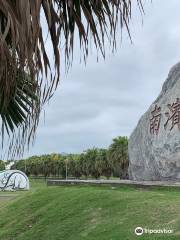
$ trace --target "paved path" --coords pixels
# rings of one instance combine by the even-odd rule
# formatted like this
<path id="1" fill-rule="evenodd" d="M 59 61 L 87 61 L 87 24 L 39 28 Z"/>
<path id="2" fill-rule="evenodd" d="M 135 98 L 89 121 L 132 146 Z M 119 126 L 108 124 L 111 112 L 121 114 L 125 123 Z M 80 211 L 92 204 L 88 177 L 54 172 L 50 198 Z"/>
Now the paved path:
<path id="1" fill-rule="evenodd" d="M 74 180 L 47 180 L 47 184 L 48 186 L 57 185 L 73 185 L 78 184 L 97 185 L 124 185 L 139 186 L 144 187 L 152 186 L 156 186 L 175 187 L 180 187 L 180 180 L 179 182 L 173 181 L 141 181 L 123 180 L 78 180 L 72 179 Z"/>

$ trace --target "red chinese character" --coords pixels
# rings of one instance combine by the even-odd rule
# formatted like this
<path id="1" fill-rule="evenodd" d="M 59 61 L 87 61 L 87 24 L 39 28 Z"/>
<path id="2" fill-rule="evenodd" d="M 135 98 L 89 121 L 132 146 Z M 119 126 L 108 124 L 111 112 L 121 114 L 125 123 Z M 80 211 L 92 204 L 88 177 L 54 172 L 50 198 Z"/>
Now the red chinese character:
<path id="1" fill-rule="evenodd" d="M 171 122 L 171 126 L 170 130 L 172 130 L 173 129 L 175 125 L 177 125 L 179 130 L 180 130 L 180 100 L 178 97 L 176 101 L 176 102 L 171 105 L 172 104 L 169 104 L 167 105 L 170 111 L 170 112 L 171 113 L 167 112 L 165 114 L 168 118 L 165 124 L 164 123 L 164 128 L 166 129 L 169 122 L 170 120 Z"/>
<path id="2" fill-rule="evenodd" d="M 151 134 L 155 134 L 158 135 L 160 125 L 161 117 L 161 112 L 160 114 L 161 108 L 156 105 L 155 104 L 155 109 L 151 112 L 152 118 L 150 120 L 150 132 Z"/>

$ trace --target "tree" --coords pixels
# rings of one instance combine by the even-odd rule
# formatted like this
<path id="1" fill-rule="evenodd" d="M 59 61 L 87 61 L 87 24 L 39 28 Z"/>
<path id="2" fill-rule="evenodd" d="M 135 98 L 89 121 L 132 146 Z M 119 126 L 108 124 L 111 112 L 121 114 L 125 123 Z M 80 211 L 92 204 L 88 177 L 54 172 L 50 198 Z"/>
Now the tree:
<path id="1" fill-rule="evenodd" d="M 58 161 L 58 172 L 59 174 L 57 175 L 61 175 L 62 178 L 65 178 L 66 176 L 66 165 L 65 160 L 66 162 L 66 156 L 62 156 L 64 157 L 61 157 L 60 161 Z"/>
<path id="2" fill-rule="evenodd" d="M 79 178 L 84 175 L 87 179 L 89 177 L 98 178 L 101 176 L 106 176 L 108 179 L 112 174 L 121 178 L 127 178 L 128 158 L 127 145 L 128 147 L 128 141 L 127 137 L 118 137 L 114 139 L 113 138 L 113 142 L 108 149 L 101 149 L 95 148 L 89 149 L 80 154 L 66 154 L 65 156 L 58 154 L 54 153 L 50 154 L 46 154 L 39 156 L 32 156 L 26 159 L 23 159 L 15 162 L 11 169 L 17 169 L 26 172 L 27 175 L 36 176 L 44 176 L 45 178 L 53 176 L 54 177 L 58 176 L 59 177 L 65 178 L 68 172 L 68 177 L 72 177 Z"/>
<path id="3" fill-rule="evenodd" d="M 96 157 L 95 168 L 98 172 L 100 176 L 106 176 L 108 178 L 111 176 L 112 172 L 112 167 L 107 158 L 107 150 L 105 149 L 99 149 Z"/>
<path id="4" fill-rule="evenodd" d="M 92 148 L 94 149 L 87 149 L 89 150 L 85 151 L 84 162 L 83 162 L 85 170 L 86 170 L 87 176 L 88 176 L 92 175 L 91 176 L 97 179 L 99 178 L 101 174 L 100 173 L 96 167 L 96 161 L 98 154 L 98 149 L 96 148 Z"/>
<path id="5" fill-rule="evenodd" d="M 57 87 L 60 77 L 60 56 L 64 54 L 66 66 L 68 68 L 73 58 L 74 41 L 75 31 L 79 32 L 79 38 L 76 38 L 79 42 L 83 55 L 83 59 L 86 61 L 91 38 L 97 50 L 105 58 L 105 36 L 109 41 L 114 50 L 116 47 L 116 33 L 118 29 L 126 28 L 130 37 L 129 24 L 132 7 L 131 0 L 48 0 L 0 0 L 0 113 L 2 120 L 2 142 L 6 132 L 12 140 L 9 149 L 14 155 L 23 153 L 25 144 L 29 145 L 30 141 L 34 139 L 40 112 L 44 103 L 48 101 L 52 96 Z M 42 33 L 47 29 L 53 50 L 54 59 L 51 63 L 48 51 L 48 46 L 45 44 L 47 35 Z M 140 10 L 143 11 L 141 0 L 136 0 Z M 64 46 L 64 53 L 60 53 L 60 43 Z M 43 23 L 41 17 L 43 15 L 45 20 Z"/>
<path id="6" fill-rule="evenodd" d="M 0 160 L 0 171 L 5 170 L 5 164 L 3 160 Z"/>
<path id="7" fill-rule="evenodd" d="M 113 139 L 113 143 L 110 146 L 108 152 L 108 159 L 112 167 L 115 174 L 121 178 L 127 178 L 128 176 L 128 163 L 129 165 L 128 158 L 128 141 L 127 137 L 118 137 Z"/>
<path id="8" fill-rule="evenodd" d="M 76 178 L 80 178 L 82 175 L 82 163 L 81 158 L 79 154 L 78 154 L 74 156 L 75 168 L 74 175 Z"/>

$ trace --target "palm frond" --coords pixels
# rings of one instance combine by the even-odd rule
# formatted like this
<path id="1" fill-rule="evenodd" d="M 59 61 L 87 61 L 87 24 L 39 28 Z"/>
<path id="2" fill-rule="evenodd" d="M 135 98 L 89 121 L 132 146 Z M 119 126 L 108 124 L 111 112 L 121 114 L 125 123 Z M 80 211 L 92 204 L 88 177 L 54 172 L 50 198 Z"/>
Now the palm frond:
<path id="1" fill-rule="evenodd" d="M 22 130 L 20 135 L 16 139 L 22 146 L 26 137 L 28 142 L 36 129 L 39 117 L 39 112 L 40 106 L 46 102 L 53 94 L 56 89 L 60 79 L 60 56 L 64 54 L 67 67 L 71 63 L 72 59 L 74 43 L 75 40 L 79 41 L 81 49 L 83 53 L 84 61 L 88 57 L 89 43 L 91 37 L 96 48 L 105 58 L 105 36 L 109 39 L 113 49 L 116 47 L 116 35 L 119 24 L 121 29 L 125 27 L 130 37 L 129 23 L 131 16 L 132 0 L 0 0 L 0 92 L 1 108 L 0 112 L 3 122 L 2 131 L 5 125 L 7 133 L 13 132 L 13 139 L 15 139 L 14 132 L 16 128 L 23 129 L 20 125 L 29 126 L 27 131 Z M 52 64 L 48 55 L 48 48 L 46 45 L 46 40 L 43 35 L 44 24 L 42 25 L 41 18 L 42 12 L 46 20 L 46 26 L 49 32 L 50 38 L 53 48 L 54 59 Z M 19 71 L 24 75 L 28 76 L 25 81 L 25 88 L 19 87 L 18 78 Z M 136 0 L 140 10 L 143 11 L 142 0 Z M 39 100 L 35 101 L 32 93 L 34 88 Z M 60 44 L 65 44 L 64 53 L 60 52 Z M 75 31 L 79 32 L 79 39 L 74 39 Z M 27 108 L 34 113 L 28 114 Z M 25 139 L 21 143 L 22 138 Z"/>
<path id="2" fill-rule="evenodd" d="M 8 155 L 15 158 L 15 155 L 23 153 L 23 152 L 27 138 L 33 138 L 38 122 L 40 111 L 40 103 L 39 88 L 33 85 L 30 78 L 25 74 L 18 70 L 16 84 L 11 91 L 11 96 L 8 104 L 4 104 L 5 95 L 4 90 L 2 86 L 0 86 L 0 115 L 2 119 L 2 126 L 1 130 L 2 138 L 4 138 L 4 134 L 6 130 L 6 132 L 10 138 L 10 143 L 8 151 Z M 3 147 L 3 140 L 2 142 L 2 149 Z"/>

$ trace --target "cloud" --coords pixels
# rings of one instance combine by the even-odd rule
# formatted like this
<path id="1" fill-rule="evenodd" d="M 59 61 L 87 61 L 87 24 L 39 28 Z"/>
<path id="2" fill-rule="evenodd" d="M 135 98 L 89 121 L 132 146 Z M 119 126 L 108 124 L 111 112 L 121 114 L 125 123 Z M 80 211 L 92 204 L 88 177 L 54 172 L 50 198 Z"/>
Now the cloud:
<path id="1" fill-rule="evenodd" d="M 36 142 L 27 155 L 39 154 L 53 152 L 80 152 L 90 147 L 107 147 L 111 142 L 113 137 L 120 135 L 125 135 L 129 136 L 136 125 L 140 117 L 157 97 L 166 78 L 169 70 L 175 63 L 179 61 L 180 55 L 179 42 L 180 44 L 179 16 L 180 2 L 176 0 L 172 2 L 168 1 L 163 1 L 158 0 L 151 3 L 146 2 L 145 9 L 146 14 L 143 19 L 143 26 L 141 23 L 141 18 L 137 12 L 133 15 L 133 20 L 131 26 L 131 31 L 133 39 L 132 45 L 125 34 L 122 45 L 119 37 L 119 46 L 115 55 L 108 51 L 105 61 L 100 58 L 97 64 L 95 51 L 89 56 L 86 67 L 79 62 L 80 56 L 79 50 L 75 50 L 73 67 L 69 71 L 68 75 L 62 74 L 61 83 L 54 97 L 46 108 L 46 114 L 45 125 L 43 122 L 43 116 L 38 130 Z"/>

